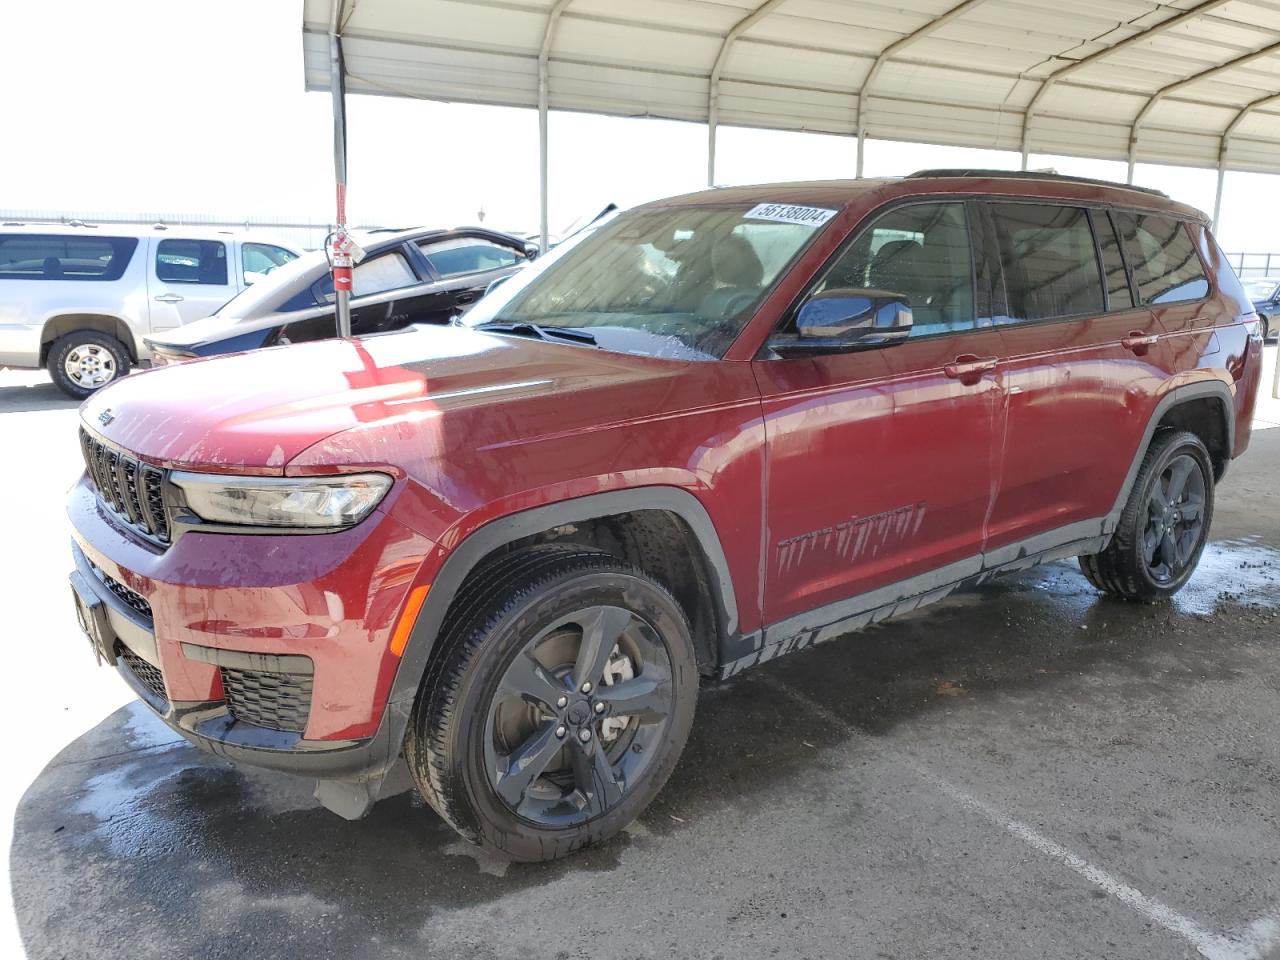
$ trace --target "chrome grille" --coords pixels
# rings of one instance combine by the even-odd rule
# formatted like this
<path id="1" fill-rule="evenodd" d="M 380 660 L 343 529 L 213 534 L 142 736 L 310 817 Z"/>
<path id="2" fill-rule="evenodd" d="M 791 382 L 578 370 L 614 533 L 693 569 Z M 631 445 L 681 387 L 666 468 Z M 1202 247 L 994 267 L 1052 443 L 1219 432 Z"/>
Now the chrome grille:
<path id="1" fill-rule="evenodd" d="M 86 468 L 102 502 L 133 529 L 159 543 L 166 544 L 170 541 L 169 525 L 162 495 L 163 470 L 111 449 L 81 429 L 80 440 Z"/>

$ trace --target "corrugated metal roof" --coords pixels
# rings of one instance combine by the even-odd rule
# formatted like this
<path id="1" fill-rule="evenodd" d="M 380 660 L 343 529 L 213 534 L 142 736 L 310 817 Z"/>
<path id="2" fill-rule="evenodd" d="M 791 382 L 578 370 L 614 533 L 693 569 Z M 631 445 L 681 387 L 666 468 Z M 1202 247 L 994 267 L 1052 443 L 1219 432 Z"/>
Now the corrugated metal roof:
<path id="1" fill-rule="evenodd" d="M 963 146 L 1214 167 L 1223 151 L 1229 169 L 1278 173 L 1280 160 L 1280 1 L 1263 0 L 672 0 L 345 0 L 342 31 L 349 92 L 532 107 L 538 105 L 538 57 L 546 41 L 549 107 L 626 116 L 647 116 L 706 122 L 713 111 L 719 123 Z M 328 30 L 332 0 L 305 0 L 303 37 L 307 88 L 328 90 Z"/>

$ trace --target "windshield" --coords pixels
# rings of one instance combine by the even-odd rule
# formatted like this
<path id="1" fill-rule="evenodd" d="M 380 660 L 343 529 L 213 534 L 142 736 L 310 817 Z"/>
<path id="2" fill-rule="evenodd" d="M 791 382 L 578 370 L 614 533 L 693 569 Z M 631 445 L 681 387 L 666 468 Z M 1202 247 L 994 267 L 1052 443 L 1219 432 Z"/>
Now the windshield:
<path id="1" fill-rule="evenodd" d="M 754 308 L 795 257 L 832 217 L 835 209 L 766 204 L 726 206 L 685 206 L 637 209 L 579 233 L 487 296 L 462 321 L 472 327 L 488 324 L 531 324 L 544 330 L 568 329 L 589 331 L 601 348 L 691 359 L 719 358 L 737 336 Z"/>
<path id="2" fill-rule="evenodd" d="M 1247 294 L 1252 300 L 1261 300 L 1270 298 L 1277 288 L 1278 281 L 1273 279 L 1257 279 L 1245 281 L 1244 284 Z"/>

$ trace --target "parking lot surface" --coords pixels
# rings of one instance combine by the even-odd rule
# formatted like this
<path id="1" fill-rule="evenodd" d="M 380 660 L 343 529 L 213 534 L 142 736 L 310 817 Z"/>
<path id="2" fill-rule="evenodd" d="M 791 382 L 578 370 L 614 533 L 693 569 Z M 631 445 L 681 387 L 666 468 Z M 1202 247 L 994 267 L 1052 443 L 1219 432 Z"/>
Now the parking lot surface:
<path id="1" fill-rule="evenodd" d="M 11 903 L 0 921 L 0 954 L 42 958 L 399 957 L 440 958 L 827 957 L 1280 958 L 1280 402 L 1264 403 L 1250 454 L 1234 464 L 1220 489 L 1212 542 L 1193 581 L 1174 603 L 1150 607 L 1103 599 L 1069 562 L 1040 567 L 705 689 L 686 756 L 654 805 L 619 839 L 552 865 L 509 864 L 478 854 L 408 791 L 380 802 L 366 820 L 348 824 L 317 806 L 307 783 L 231 766 L 175 739 L 90 653 L 76 626 L 66 586 L 67 533 L 60 500 L 79 469 L 74 410 L 40 375 L 0 371 L 0 430 L 10 453 L 0 471 L 6 513 L 0 571 L 8 625 L 0 707 L 9 765 L 0 794 Z"/>

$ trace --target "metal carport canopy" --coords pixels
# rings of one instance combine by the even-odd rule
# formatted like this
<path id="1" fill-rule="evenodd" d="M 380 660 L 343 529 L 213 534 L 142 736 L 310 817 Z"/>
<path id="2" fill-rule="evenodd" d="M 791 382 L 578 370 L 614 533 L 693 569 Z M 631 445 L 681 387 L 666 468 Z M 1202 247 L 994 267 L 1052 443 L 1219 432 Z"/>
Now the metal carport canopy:
<path id="1" fill-rule="evenodd" d="M 1160 163 L 1280 174 L 1280 2 L 1265 0 L 909 0 L 876 3 L 869 0 L 305 0 L 303 37 L 307 89 L 330 89 L 330 27 L 336 11 L 349 92 L 540 108 L 545 178 L 545 115 L 548 108 L 709 123 L 708 180 L 713 183 L 716 124 L 847 134 L 858 139 L 856 173 L 861 173 L 865 137 L 1023 152 L 1023 167 L 1030 152 L 1128 161 Z"/>

